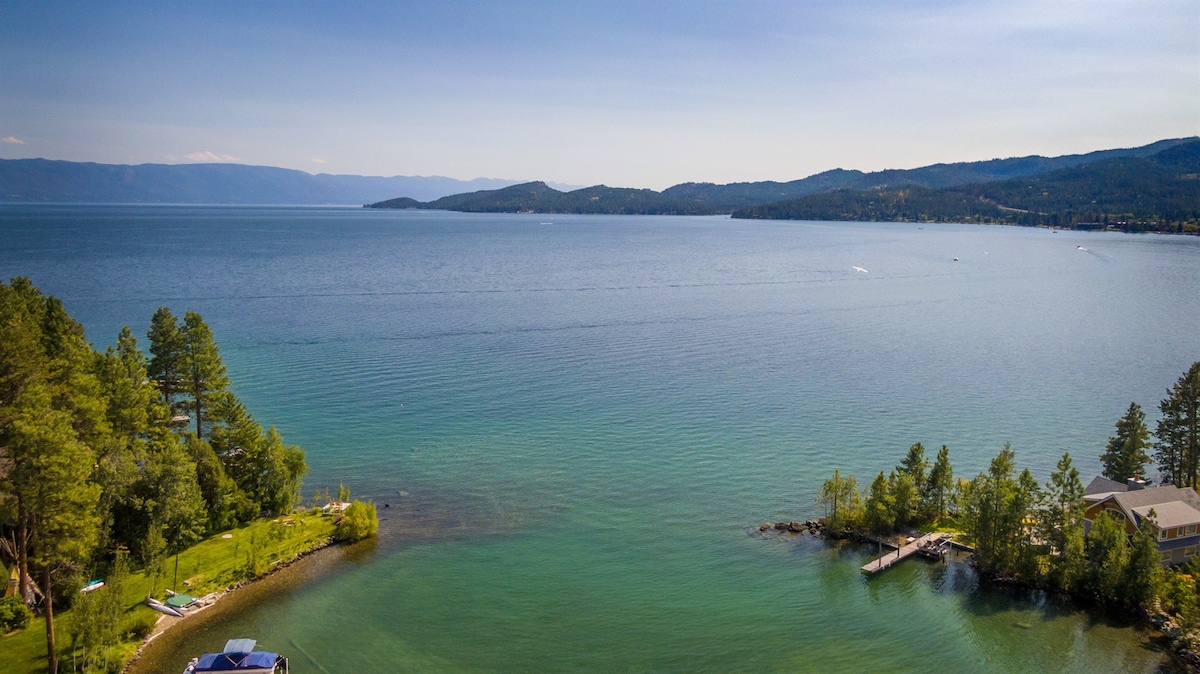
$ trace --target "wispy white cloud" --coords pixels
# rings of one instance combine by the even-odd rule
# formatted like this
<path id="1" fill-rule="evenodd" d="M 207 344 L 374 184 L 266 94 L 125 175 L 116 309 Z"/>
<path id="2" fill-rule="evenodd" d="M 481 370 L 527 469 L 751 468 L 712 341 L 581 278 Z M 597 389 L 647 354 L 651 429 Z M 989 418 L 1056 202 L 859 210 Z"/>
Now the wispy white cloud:
<path id="1" fill-rule="evenodd" d="M 318 158 L 312 158 L 311 160 L 314 164 L 318 164 L 323 165 L 327 163 L 326 160 L 325 160 Z"/>
<path id="2" fill-rule="evenodd" d="M 0 141 L 8 144 L 23 145 L 26 143 L 23 140 L 10 135 L 0 139 Z"/>
<path id="3" fill-rule="evenodd" d="M 231 155 L 225 154 L 217 154 L 210 151 L 204 151 L 202 152 L 195 152 L 184 155 L 184 159 L 195 162 L 222 163 L 220 162 L 236 162 L 241 160 Z"/>

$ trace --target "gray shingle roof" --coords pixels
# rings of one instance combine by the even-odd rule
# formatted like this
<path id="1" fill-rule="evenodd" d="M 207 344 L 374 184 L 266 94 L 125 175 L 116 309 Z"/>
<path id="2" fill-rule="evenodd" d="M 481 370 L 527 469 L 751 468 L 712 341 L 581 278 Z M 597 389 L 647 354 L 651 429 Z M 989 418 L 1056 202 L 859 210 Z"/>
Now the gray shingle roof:
<path id="1" fill-rule="evenodd" d="M 1160 528 L 1169 528 L 1195 524 L 1200 524 L 1200 511 L 1183 501 L 1173 501 L 1154 505 L 1148 505 L 1132 508 L 1134 512 L 1143 519 L 1150 515 L 1150 511 L 1154 510 L 1154 520 Z"/>
<path id="2" fill-rule="evenodd" d="M 1124 483 L 1119 482 L 1097 475 L 1085 489 L 1085 495 L 1089 495 L 1113 492 L 1124 492 L 1128 490 L 1128 486 Z"/>
<path id="3" fill-rule="evenodd" d="M 1194 490 L 1189 488 L 1179 488 L 1172 485 L 1168 485 L 1114 494 L 1112 498 L 1127 512 L 1131 512 L 1136 508 L 1168 503 L 1175 501 L 1181 501 L 1200 511 L 1200 498 Z"/>

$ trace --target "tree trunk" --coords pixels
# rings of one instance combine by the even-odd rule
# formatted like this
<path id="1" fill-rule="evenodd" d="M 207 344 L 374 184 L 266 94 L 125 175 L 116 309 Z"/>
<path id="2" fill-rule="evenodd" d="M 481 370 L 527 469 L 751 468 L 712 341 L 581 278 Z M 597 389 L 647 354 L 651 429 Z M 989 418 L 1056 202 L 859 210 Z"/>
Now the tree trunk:
<path id="1" fill-rule="evenodd" d="M 19 594 L 27 605 L 32 602 L 32 593 L 28 571 L 28 536 L 27 517 L 21 505 L 18 501 L 18 508 L 19 512 L 18 519 L 19 524 L 18 533 Z"/>
<path id="2" fill-rule="evenodd" d="M 43 585 L 48 656 L 48 674 L 57 674 L 58 668 L 58 662 L 55 641 L 53 618 L 53 606 L 51 582 L 51 571 L 48 563 L 43 572 Z"/>
<path id="3" fill-rule="evenodd" d="M 196 419 L 197 439 L 203 439 L 202 430 L 201 403 L 200 396 L 196 395 L 194 399 L 194 408 Z"/>

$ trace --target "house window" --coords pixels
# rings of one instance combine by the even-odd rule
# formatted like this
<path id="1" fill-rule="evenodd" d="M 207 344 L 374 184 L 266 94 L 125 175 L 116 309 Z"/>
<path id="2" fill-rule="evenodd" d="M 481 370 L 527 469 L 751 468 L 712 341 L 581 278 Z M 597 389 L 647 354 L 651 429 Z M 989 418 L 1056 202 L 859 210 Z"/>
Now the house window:
<path id="1" fill-rule="evenodd" d="M 1195 546 L 1184 547 L 1184 554 L 1185 558 L 1189 558 L 1193 557 L 1196 553 L 1197 547 Z"/>
<path id="2" fill-rule="evenodd" d="M 1161 540 L 1165 540 L 1166 538 L 1166 533 L 1167 533 L 1165 529 L 1158 529 L 1158 539 Z"/>
<path id="3" fill-rule="evenodd" d="M 1172 551 L 1161 551 L 1160 554 L 1160 561 L 1167 562 L 1171 560 L 1172 556 Z"/>
<path id="4" fill-rule="evenodd" d="M 1189 536 L 1197 534 L 1197 527 L 1196 523 L 1191 525 L 1187 525 L 1185 529 L 1185 535 Z"/>

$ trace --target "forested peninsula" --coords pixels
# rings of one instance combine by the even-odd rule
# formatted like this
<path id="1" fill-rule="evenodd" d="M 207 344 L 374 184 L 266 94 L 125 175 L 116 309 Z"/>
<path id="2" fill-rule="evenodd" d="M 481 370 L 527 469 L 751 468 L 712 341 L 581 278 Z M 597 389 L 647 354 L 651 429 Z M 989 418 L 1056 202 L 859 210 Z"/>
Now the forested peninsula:
<path id="1" fill-rule="evenodd" d="M 613 188 L 601 185 L 568 192 L 561 192 L 539 181 L 516 185 L 497 190 L 487 190 L 455 195 L 424 203 L 408 198 L 399 198 L 368 205 L 369 208 L 435 209 L 465 212 L 510 213 L 526 212 L 535 213 L 677 215 L 711 215 L 721 212 L 714 206 L 690 199 L 680 199 L 647 189 Z"/>
<path id="2" fill-rule="evenodd" d="M 861 492 L 856 477 L 836 471 L 823 483 L 816 501 L 823 511 L 819 526 L 808 528 L 835 539 L 884 540 L 933 532 L 955 532 L 957 542 L 973 549 L 972 562 L 985 579 L 1061 592 L 1135 612 L 1165 632 L 1177 654 L 1193 669 L 1200 668 L 1200 535 L 1200 499 L 1195 492 L 1200 485 L 1200 361 L 1183 373 L 1159 404 L 1160 417 L 1152 434 L 1140 405 L 1131 402 L 1099 456 L 1103 474 L 1086 487 L 1069 453 L 1062 456 L 1047 482 L 1041 485 L 1028 469 L 1018 471 L 1015 452 L 1006 444 L 985 470 L 972 478 L 954 477 L 948 448 L 943 445 L 931 465 L 922 443 L 916 443 L 890 472 L 879 472 Z M 1157 464 L 1160 488 L 1143 479 L 1151 462 Z M 797 533 L 807 527 L 792 525 L 788 529 Z"/>
<path id="3" fill-rule="evenodd" d="M 612 188 L 601 185 L 568 192 L 558 191 L 541 182 L 453 195 L 425 203 L 405 196 L 365 206 L 383 209 L 435 209 L 465 212 L 571 214 L 703 215 L 731 213 L 733 218 L 841 221 L 963 222 L 1070 228 L 1196 233 L 1200 215 L 1200 139 L 1168 139 L 1142 147 L 1049 158 L 1039 156 L 934 165 L 920 168 L 867 173 L 837 169 L 787 183 L 772 181 L 734 184 L 684 183 L 659 192 L 645 189 Z"/>
<path id="4" fill-rule="evenodd" d="M 59 671 L 59 660 L 70 658 L 72 671 L 118 671 L 161 616 L 145 604 L 161 593 L 218 591 L 268 572 L 272 566 L 336 538 L 355 539 L 373 535 L 378 521 L 372 504 L 337 505 L 338 517 L 324 517 L 312 507 L 330 502 L 327 491 L 304 508 L 300 502 L 301 481 L 308 469 L 303 450 L 286 443 L 274 427 L 263 428 L 234 393 L 212 332 L 199 314 L 188 310 L 180 320 L 165 306 L 150 318 L 148 358 L 128 326 L 121 330 L 115 345 L 96 352 L 87 341 L 82 326 L 69 315 L 59 299 L 42 294 L 29 279 L 19 277 L 0 285 L 0 558 L 15 580 L 0 606 L 0 635 L 0 656 L 5 672 Z M 34 635 L 44 626 L 44 642 Z M 338 501 L 349 499 L 343 487 Z"/>

